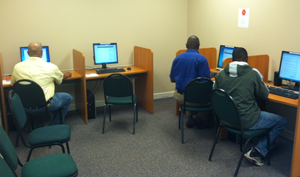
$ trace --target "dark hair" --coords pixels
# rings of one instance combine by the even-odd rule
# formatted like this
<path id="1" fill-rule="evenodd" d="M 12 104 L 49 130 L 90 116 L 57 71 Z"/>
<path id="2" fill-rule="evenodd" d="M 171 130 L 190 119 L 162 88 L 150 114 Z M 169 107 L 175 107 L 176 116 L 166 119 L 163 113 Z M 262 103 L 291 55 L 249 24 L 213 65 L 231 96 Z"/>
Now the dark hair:
<path id="1" fill-rule="evenodd" d="M 248 55 L 246 49 L 242 48 L 237 48 L 233 51 L 232 56 L 232 60 L 235 61 L 247 61 L 248 57 Z"/>
<path id="2" fill-rule="evenodd" d="M 198 50 L 200 45 L 200 42 L 198 37 L 194 35 L 193 35 L 189 37 L 187 41 L 186 47 L 189 49 L 194 49 Z"/>

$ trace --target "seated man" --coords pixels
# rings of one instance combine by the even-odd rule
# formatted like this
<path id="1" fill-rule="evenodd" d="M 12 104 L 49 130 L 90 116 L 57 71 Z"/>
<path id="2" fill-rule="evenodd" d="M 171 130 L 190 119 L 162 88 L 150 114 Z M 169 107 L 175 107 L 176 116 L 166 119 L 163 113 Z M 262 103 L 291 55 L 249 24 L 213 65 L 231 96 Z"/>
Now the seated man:
<path id="1" fill-rule="evenodd" d="M 233 52 L 232 56 L 233 62 L 228 65 L 215 76 L 215 81 L 214 88 L 220 88 L 226 91 L 230 95 L 232 96 L 238 108 L 241 119 L 244 129 L 253 130 L 267 128 L 272 130 L 269 132 L 271 147 L 275 145 L 277 139 L 280 134 L 286 126 L 286 120 L 281 116 L 263 111 L 260 110 L 256 102 L 256 98 L 264 100 L 268 99 L 269 91 L 263 81 L 262 76 L 258 70 L 254 69 L 247 64 L 248 58 L 247 51 L 243 48 L 236 48 Z M 267 136 L 260 138 L 256 146 L 251 148 L 252 149 L 243 155 L 250 161 L 253 162 L 257 165 L 262 166 L 264 163 L 264 157 L 268 154 L 267 147 Z"/>
<path id="2" fill-rule="evenodd" d="M 192 80 L 198 77 L 202 77 L 211 78 L 210 71 L 207 59 L 203 55 L 199 54 L 198 50 L 200 46 L 200 42 L 197 36 L 193 36 L 189 37 L 186 44 L 187 50 L 186 52 L 179 55 L 174 59 L 171 70 L 170 77 L 171 82 L 176 82 L 176 88 L 174 94 L 174 99 L 180 104 L 184 104 L 184 95 L 183 95 L 186 85 Z M 197 124 L 192 118 L 192 114 L 188 110 L 187 114 L 190 120 L 187 123 L 187 127 L 190 128 Z M 209 112 L 200 112 L 197 114 L 199 118 L 207 118 Z"/>
<path id="3" fill-rule="evenodd" d="M 43 56 L 42 46 L 40 43 L 35 42 L 29 44 L 28 49 L 28 55 L 31 57 L 27 60 L 19 63 L 15 65 L 12 75 L 11 84 L 12 85 L 19 80 L 24 79 L 32 80 L 33 81 L 40 85 L 44 92 L 46 101 L 50 99 L 50 104 L 48 107 L 48 111 L 53 112 L 61 108 L 62 114 L 63 121 L 67 113 L 70 105 L 73 99 L 71 95 L 67 93 L 55 93 L 55 87 L 54 82 L 61 85 L 62 80 L 72 76 L 72 74 L 68 72 L 63 74 L 55 64 L 45 62 L 41 57 Z M 36 127 L 40 127 L 44 125 L 42 118 L 38 119 L 36 118 L 34 121 Z M 41 113 L 45 111 L 43 107 L 42 109 L 34 110 L 24 109 L 28 113 Z M 60 124 L 60 116 L 58 112 L 54 116 L 54 124 Z"/>

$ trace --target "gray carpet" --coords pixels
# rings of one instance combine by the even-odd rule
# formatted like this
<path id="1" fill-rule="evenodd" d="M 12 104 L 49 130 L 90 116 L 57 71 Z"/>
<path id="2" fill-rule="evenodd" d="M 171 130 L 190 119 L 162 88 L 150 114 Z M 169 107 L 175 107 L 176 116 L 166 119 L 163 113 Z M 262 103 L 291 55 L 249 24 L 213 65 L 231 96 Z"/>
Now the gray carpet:
<path id="1" fill-rule="evenodd" d="M 136 125 L 136 135 L 132 134 L 133 107 L 129 106 L 112 106 L 112 122 L 109 122 L 107 117 L 105 134 L 102 134 L 103 108 L 97 108 L 97 119 L 90 119 L 88 125 L 84 124 L 75 111 L 69 112 L 64 123 L 71 126 L 72 132 L 70 147 L 71 154 L 75 161 L 78 168 L 79 176 L 189 176 L 233 176 L 235 170 L 240 156 L 239 145 L 229 140 L 222 140 L 216 146 L 212 161 L 208 161 L 209 154 L 212 146 L 213 140 L 215 134 L 213 128 L 205 129 L 185 129 L 185 144 L 181 144 L 181 134 L 178 128 L 178 118 L 175 114 L 175 100 L 167 98 L 154 101 L 155 113 L 151 114 L 142 108 L 139 108 L 139 121 Z M 290 175 L 290 171 L 293 142 L 281 137 L 278 146 L 271 151 L 271 166 L 265 165 L 261 167 L 256 166 L 244 159 L 239 172 L 239 176 L 272 176 L 285 177 Z M 61 153 L 61 148 L 52 146 L 51 149 L 47 148 L 41 148 L 34 150 L 31 159 L 56 153 Z M 21 161 L 25 162 L 29 150 L 20 143 L 19 147 L 15 149 Z M 14 143 L 15 141 L 16 132 L 9 132 L 10 137 Z M 16 172 L 20 174 L 20 166 Z"/>

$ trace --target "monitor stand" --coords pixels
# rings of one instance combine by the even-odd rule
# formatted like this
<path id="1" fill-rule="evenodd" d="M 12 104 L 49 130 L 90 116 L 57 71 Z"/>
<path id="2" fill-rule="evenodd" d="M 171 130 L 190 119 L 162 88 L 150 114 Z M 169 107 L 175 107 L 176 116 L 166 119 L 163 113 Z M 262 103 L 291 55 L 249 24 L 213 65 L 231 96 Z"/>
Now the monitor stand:
<path id="1" fill-rule="evenodd" d="M 293 88 L 294 91 L 299 91 L 299 82 L 295 82 L 295 84 Z"/>
<path id="2" fill-rule="evenodd" d="M 107 68 L 106 64 L 102 64 L 102 69 L 107 69 Z"/>

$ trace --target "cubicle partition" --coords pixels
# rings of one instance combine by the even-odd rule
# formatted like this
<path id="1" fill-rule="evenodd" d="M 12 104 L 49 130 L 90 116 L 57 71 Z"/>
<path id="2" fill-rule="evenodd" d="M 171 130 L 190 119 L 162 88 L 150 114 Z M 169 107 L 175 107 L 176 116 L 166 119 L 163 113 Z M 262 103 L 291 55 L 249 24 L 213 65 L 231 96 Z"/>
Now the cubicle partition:
<path id="1" fill-rule="evenodd" d="M 261 73 L 263 77 L 263 81 L 267 83 L 268 82 L 269 66 L 269 56 L 267 55 L 255 55 L 253 56 L 248 56 L 248 64 L 253 68 L 254 68 L 258 69 L 260 73 Z M 228 64 L 232 62 L 232 58 L 227 58 L 222 62 L 224 63 L 222 65 L 224 69 Z"/>
<path id="2" fill-rule="evenodd" d="M 4 124 L 3 126 L 6 132 L 8 133 L 8 127 L 7 116 L 5 103 L 5 99 L 3 85 L 3 79 L 4 78 L 0 77 L 0 84 L 1 100 L 1 119 L 2 119 Z M 3 75 L 3 68 L 2 59 L 2 55 L 0 52 L 0 73 L 2 77 Z"/>
<path id="3" fill-rule="evenodd" d="M 200 48 L 198 51 L 198 52 L 206 57 L 208 61 L 209 67 L 211 69 L 216 69 L 217 63 L 217 52 L 216 48 L 212 48 L 214 47 L 210 48 Z M 181 49 L 176 52 L 176 56 L 178 56 L 178 55 L 187 51 L 187 49 Z"/>
<path id="4" fill-rule="evenodd" d="M 86 86 L 85 64 L 85 54 L 75 49 L 73 49 L 73 63 L 74 71 L 79 74 L 80 78 L 75 80 L 75 89 L 74 87 L 75 93 L 75 107 L 78 113 L 85 123 L 88 124 L 87 105 Z"/>
<path id="5" fill-rule="evenodd" d="M 139 74 L 139 75 L 135 81 L 135 94 L 137 95 L 138 101 L 138 105 L 139 105 L 147 110 L 151 113 L 153 114 L 154 113 L 154 109 L 153 86 L 153 53 L 152 49 L 143 48 L 141 47 L 135 46 L 134 49 L 134 66 L 140 67 L 141 68 L 148 71 L 146 72 L 148 73 Z"/>

